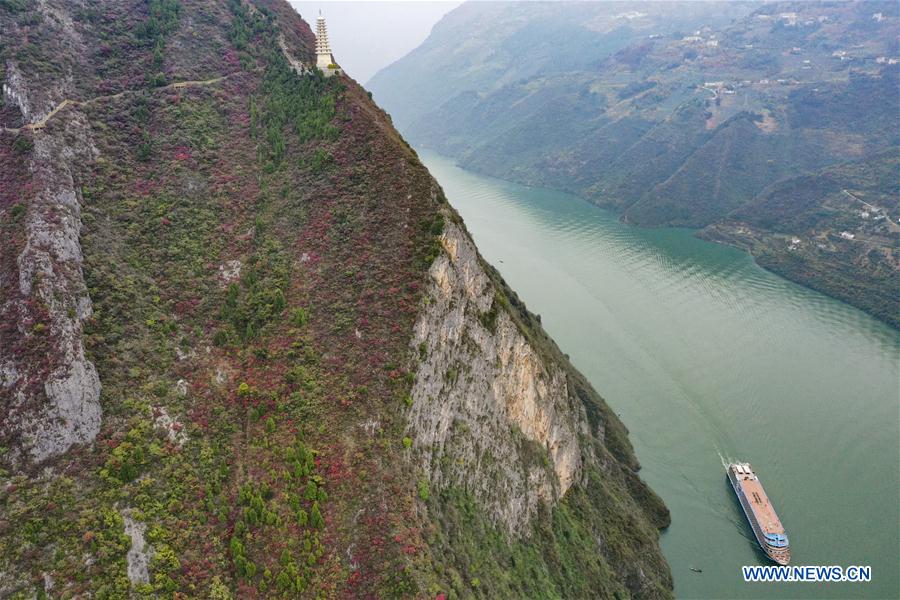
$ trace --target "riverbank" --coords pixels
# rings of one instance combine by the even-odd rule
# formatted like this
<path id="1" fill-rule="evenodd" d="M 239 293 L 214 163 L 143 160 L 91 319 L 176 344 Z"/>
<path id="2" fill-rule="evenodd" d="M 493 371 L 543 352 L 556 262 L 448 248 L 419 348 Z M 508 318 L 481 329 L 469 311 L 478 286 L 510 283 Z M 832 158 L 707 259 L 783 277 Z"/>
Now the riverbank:
<path id="1" fill-rule="evenodd" d="M 854 239 L 841 238 L 840 230 L 804 228 L 795 234 L 769 231 L 743 223 L 723 221 L 706 227 L 693 229 L 693 234 L 701 240 L 732 246 L 748 253 L 758 265 L 781 277 L 855 307 L 900 331 L 900 296 L 897 292 L 897 281 L 900 276 L 896 258 L 890 248 L 895 237 L 891 235 Z M 614 212 L 621 221 L 631 226 L 654 229 L 658 227 L 634 222 L 625 218 L 619 205 L 603 202 L 601 198 L 574 187 L 570 188 L 551 186 L 556 191 L 575 196 L 594 206 Z M 544 187 L 526 174 L 502 180 L 529 187 Z M 480 170 L 474 165 L 466 164 L 460 168 L 492 178 L 494 174 Z M 854 216 L 860 212 L 841 207 Z M 842 222 L 846 222 L 847 215 L 842 215 Z"/>
<path id="2" fill-rule="evenodd" d="M 716 225 L 698 231 L 696 235 L 703 240 L 730 245 L 748 252 L 760 266 L 789 280 L 858 308 L 900 331 L 900 303 L 897 284 L 899 273 L 889 264 L 865 264 L 868 254 L 864 241 L 843 238 L 833 233 L 811 243 L 806 235 L 805 245 L 799 237 L 760 231 L 742 225 Z"/>

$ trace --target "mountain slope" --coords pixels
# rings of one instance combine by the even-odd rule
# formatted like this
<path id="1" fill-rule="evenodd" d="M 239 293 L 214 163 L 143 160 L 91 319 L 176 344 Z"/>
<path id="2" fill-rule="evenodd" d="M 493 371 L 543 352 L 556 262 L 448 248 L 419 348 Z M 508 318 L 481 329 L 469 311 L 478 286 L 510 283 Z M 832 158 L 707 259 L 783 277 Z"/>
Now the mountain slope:
<path id="1" fill-rule="evenodd" d="M 897 239 L 900 235 L 900 226 L 889 217 L 900 212 L 900 178 L 900 155 L 897 148 L 892 148 L 868 160 L 848 162 L 777 182 L 762 192 L 747 206 L 741 206 L 720 222 L 702 231 L 700 236 L 713 241 L 729 243 L 749 250 L 761 265 L 787 277 L 861 307 L 884 321 L 900 326 L 900 316 L 897 309 Z M 816 268 L 824 263 L 828 268 Z"/>
<path id="2" fill-rule="evenodd" d="M 414 123 L 426 124 L 424 117 L 436 109 L 453 108 L 448 102 L 461 93 L 474 92 L 482 99 L 495 92 L 502 93 L 527 81 L 577 72 L 594 72 L 600 60 L 655 32 L 670 33 L 692 29 L 700 23 L 723 24 L 750 11 L 751 2 L 712 2 L 716 9 L 710 18 L 708 7 L 692 2 L 680 3 L 626 0 L 611 2 L 577 2 L 565 3 L 543 2 L 467 2 L 445 15 L 422 45 L 400 60 L 379 72 L 366 84 L 380 104 L 388 109 L 400 131 L 415 131 Z"/>
<path id="3" fill-rule="evenodd" d="M 478 252 L 436 183 L 361 87 L 345 77 L 307 71 L 315 42 L 307 24 L 280 0 L 114 0 L 75 5 L 62 0 L 0 2 L 0 78 L 4 82 L 0 124 L 0 385 L 2 456 L 0 495 L 0 596 L 202 597 L 465 596 L 671 596 L 671 578 L 656 541 L 669 512 L 640 479 L 625 428 Z"/>
<path id="4" fill-rule="evenodd" d="M 466 168 L 515 181 L 569 191 L 599 205 L 621 211 L 625 221 L 646 226 L 718 227 L 734 210 L 763 206 L 754 200 L 773 183 L 844 163 L 870 160 L 897 146 L 898 89 L 900 12 L 893 2 L 783 2 L 759 4 L 669 3 L 668 7 L 596 2 L 594 12 L 610 21 L 629 20 L 628 29 L 591 28 L 576 8 L 564 9 L 551 19 L 541 4 L 497 5 L 486 11 L 477 31 L 494 32 L 459 45 L 450 41 L 469 36 L 471 14 L 481 11 L 476 2 L 450 13 L 423 46 L 374 77 L 370 86 L 411 142 L 454 157 Z M 816 273 L 819 289 L 846 300 L 847 274 L 867 279 L 863 285 L 880 289 L 879 298 L 895 296 L 880 273 L 851 267 L 868 261 L 855 250 L 824 261 L 805 255 L 803 268 Z M 520 32 L 530 31 L 537 47 L 557 38 L 558 22 L 582 29 L 594 43 L 615 34 L 621 44 L 615 49 L 583 41 L 561 42 L 561 52 L 551 64 L 531 60 L 527 50 L 520 54 L 533 71 L 521 74 L 508 58 Z M 894 324 L 900 323 L 900 304 L 895 300 L 880 308 L 854 293 L 852 303 Z M 890 232 L 876 240 L 875 250 L 895 273 L 900 269 L 891 247 L 898 239 Z M 439 97 L 422 97 L 406 92 L 410 82 Z M 665 18 L 668 11 L 682 11 L 679 20 Z M 789 276 L 806 283 L 810 277 Z"/>

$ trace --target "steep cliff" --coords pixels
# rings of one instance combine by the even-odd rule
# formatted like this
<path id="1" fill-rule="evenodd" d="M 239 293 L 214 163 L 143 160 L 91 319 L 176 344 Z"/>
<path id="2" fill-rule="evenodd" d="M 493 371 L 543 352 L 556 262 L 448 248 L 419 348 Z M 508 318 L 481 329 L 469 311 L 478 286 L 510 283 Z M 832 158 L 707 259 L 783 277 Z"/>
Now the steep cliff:
<path id="1" fill-rule="evenodd" d="M 492 597 L 560 595 L 564 597 L 665 596 L 670 585 L 667 569 L 655 550 L 656 528 L 668 526 L 669 512 L 635 474 L 637 465 L 624 427 L 543 331 L 538 318 L 530 313 L 494 269 L 484 263 L 455 213 L 445 209 L 447 221 L 440 239 L 442 251 L 431 265 L 423 309 L 415 323 L 412 344 L 419 361 L 411 393 L 407 427 L 414 464 L 420 468 L 429 486 L 422 489 L 439 492 L 440 501 L 428 505 L 441 526 L 432 544 L 435 559 L 456 590 Z"/>
<path id="2" fill-rule="evenodd" d="M 640 480 L 624 427 L 544 333 L 538 321 L 484 261 L 435 182 L 363 89 L 347 78 L 307 70 L 315 41 L 307 25 L 283 1 L 107 0 L 78 4 L 57 0 L 0 1 L 0 234 L 0 438 L 0 596 L 200 597 L 467 596 L 668 596 L 671 579 L 657 544 L 657 528 L 667 525 L 667 509 Z"/>
<path id="3" fill-rule="evenodd" d="M 543 361 L 500 304 L 500 297 L 480 264 L 473 243 L 454 223 L 446 227 L 441 241 L 444 250 L 429 270 L 433 281 L 428 292 L 429 301 L 416 324 L 413 341 L 423 355 L 413 385 L 410 429 L 424 469 L 437 486 L 462 486 L 513 532 L 531 523 L 540 502 L 555 503 L 581 475 L 580 435 L 585 423 L 582 409 L 568 397 L 564 372 L 557 365 Z M 529 460 L 531 445 L 549 451 L 550 463 Z"/>

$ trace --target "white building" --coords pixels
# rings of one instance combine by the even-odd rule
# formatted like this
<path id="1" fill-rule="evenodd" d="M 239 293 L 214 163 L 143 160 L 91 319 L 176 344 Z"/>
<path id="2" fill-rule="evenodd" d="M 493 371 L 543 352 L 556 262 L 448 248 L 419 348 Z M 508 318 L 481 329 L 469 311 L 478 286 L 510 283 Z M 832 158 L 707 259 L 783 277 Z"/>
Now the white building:
<path id="1" fill-rule="evenodd" d="M 795 26 L 797 22 L 797 18 L 798 16 L 796 12 L 786 12 L 779 15 L 779 19 L 785 22 L 789 26 Z"/>
<path id="2" fill-rule="evenodd" d="M 840 233 L 840 237 L 844 239 L 851 240 L 855 238 L 855 234 L 845 231 L 844 231 Z"/>

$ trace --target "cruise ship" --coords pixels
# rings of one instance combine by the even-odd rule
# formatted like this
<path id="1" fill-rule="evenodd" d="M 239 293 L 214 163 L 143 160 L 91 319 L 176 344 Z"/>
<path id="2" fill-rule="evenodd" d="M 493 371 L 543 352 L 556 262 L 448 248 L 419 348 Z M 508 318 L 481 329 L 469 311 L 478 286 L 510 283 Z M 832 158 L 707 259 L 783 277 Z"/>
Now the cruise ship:
<path id="1" fill-rule="evenodd" d="M 728 465 L 727 472 L 728 477 L 760 546 L 767 556 L 780 565 L 787 565 L 790 561 L 790 553 L 789 542 L 782 524 L 767 496 L 758 478 L 749 463 L 733 463 Z"/>

